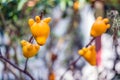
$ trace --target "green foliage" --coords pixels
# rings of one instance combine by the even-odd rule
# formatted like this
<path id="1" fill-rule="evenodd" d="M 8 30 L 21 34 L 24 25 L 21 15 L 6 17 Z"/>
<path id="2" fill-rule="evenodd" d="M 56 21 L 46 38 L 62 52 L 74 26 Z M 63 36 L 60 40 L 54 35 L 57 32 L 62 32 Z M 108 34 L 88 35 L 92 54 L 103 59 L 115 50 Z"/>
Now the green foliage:
<path id="1" fill-rule="evenodd" d="M 17 9 L 17 8 L 19 1 L 17 0 L 2 0 L 0 3 L 2 4 L 0 6 L 2 14 L 4 14 L 4 17 L 7 19 L 16 18 L 18 16 L 19 12 Z"/>
<path id="2" fill-rule="evenodd" d="M 18 11 L 22 10 L 23 6 L 27 1 L 28 0 L 20 0 L 18 4 L 17 11 Z"/>
<path id="3" fill-rule="evenodd" d="M 65 10 L 67 6 L 71 6 L 70 7 L 73 5 L 73 1 L 71 0 L 60 0 L 60 6 L 63 11 Z"/>
<path id="4" fill-rule="evenodd" d="M 105 4 L 109 10 L 114 10 L 112 9 L 117 10 L 120 12 L 120 7 L 119 9 L 120 5 L 119 6 L 120 2 L 119 0 L 105 0 Z"/>

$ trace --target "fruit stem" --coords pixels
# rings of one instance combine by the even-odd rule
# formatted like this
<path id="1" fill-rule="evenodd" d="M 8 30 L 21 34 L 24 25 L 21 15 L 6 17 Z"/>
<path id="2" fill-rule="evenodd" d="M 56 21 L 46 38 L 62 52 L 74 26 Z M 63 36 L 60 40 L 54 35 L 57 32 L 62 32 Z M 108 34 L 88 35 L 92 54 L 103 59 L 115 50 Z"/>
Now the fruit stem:
<path id="1" fill-rule="evenodd" d="M 25 66 L 24 71 L 28 70 L 27 69 L 28 58 L 29 59 L 28 57 L 25 62 Z"/>

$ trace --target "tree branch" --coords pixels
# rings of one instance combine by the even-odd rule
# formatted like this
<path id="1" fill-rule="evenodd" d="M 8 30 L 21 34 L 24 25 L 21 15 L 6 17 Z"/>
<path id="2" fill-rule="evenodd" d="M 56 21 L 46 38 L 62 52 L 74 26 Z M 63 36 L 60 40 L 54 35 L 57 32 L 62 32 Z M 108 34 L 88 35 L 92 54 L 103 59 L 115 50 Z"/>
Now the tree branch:
<path id="1" fill-rule="evenodd" d="M 67 69 L 60 78 L 60 80 L 62 80 L 65 74 L 74 67 L 77 62 L 78 62 L 81 57 L 80 55 L 76 60 L 71 63 Z M 91 45 L 91 43 L 96 39 L 94 38 L 93 37 L 90 41 L 85 47 L 89 47 L 87 46 Z"/>
<path id="2" fill-rule="evenodd" d="M 31 78 L 31 80 L 35 80 L 31 75 L 30 73 L 25 70 L 20 69 L 20 68 L 11 62 L 7 59 L 2 56 L 1 53 L 1 49 L 0 51 L 0 58 L 4 61 L 8 63 L 15 68 L 21 72 L 25 74 Z"/>

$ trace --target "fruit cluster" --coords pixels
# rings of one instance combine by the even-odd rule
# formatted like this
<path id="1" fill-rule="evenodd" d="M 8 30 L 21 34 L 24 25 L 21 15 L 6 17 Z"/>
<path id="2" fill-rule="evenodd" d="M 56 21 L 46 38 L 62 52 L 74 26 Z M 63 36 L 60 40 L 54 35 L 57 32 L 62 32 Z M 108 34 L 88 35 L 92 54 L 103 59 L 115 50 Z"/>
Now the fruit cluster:
<path id="1" fill-rule="evenodd" d="M 23 40 L 21 41 L 22 49 L 24 57 L 29 58 L 34 56 L 38 53 L 40 46 L 43 46 L 45 44 L 48 37 L 50 33 L 50 28 L 49 23 L 51 20 L 51 18 L 49 17 L 42 20 L 41 20 L 39 16 L 36 16 L 35 18 L 35 22 L 33 19 L 29 19 L 28 22 L 28 23 L 30 27 L 31 32 L 37 43 L 38 44 L 33 44 L 27 41 Z"/>
<path id="2" fill-rule="evenodd" d="M 111 28 L 110 27 L 110 24 L 108 24 L 109 20 L 110 19 L 105 18 L 103 19 L 102 17 L 98 17 L 94 23 L 93 24 L 91 29 L 90 34 L 93 38 L 95 38 L 99 36 L 100 36 L 107 31 L 107 29 Z M 78 54 L 82 56 L 82 58 L 83 56 L 85 60 L 90 64 L 94 66 L 97 64 L 96 57 L 96 52 L 95 45 L 90 45 L 90 46 L 82 48 L 83 49 L 78 50 Z"/>

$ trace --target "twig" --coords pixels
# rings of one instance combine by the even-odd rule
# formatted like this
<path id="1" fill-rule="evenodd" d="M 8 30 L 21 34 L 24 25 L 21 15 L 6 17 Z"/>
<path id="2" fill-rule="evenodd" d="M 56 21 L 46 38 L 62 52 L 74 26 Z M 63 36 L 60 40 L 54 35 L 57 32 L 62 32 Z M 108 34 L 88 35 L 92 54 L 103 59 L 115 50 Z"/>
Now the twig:
<path id="1" fill-rule="evenodd" d="M 11 65 L 12 66 L 21 72 L 27 75 L 32 79 L 30 80 L 36 80 L 30 75 L 32 74 L 28 74 L 30 73 L 21 69 L 17 66 L 15 65 L 7 59 L 2 56 L 1 53 L 1 49 L 0 51 L 0 58 Z"/>
<path id="2" fill-rule="evenodd" d="M 2 56 L 1 49 L 0 47 L 0 56 Z"/>
<path id="3" fill-rule="evenodd" d="M 15 65 L 7 59 L 2 56 L 0 56 L 0 58 L 4 60 L 4 61 L 8 63 L 15 68 L 23 73 L 27 75 L 33 80 L 35 79 L 28 73 L 28 72 L 21 69 L 17 66 Z"/>
<path id="4" fill-rule="evenodd" d="M 89 47 L 87 46 L 91 45 L 91 43 L 97 38 L 92 38 L 91 41 L 84 47 Z"/>
<path id="5" fill-rule="evenodd" d="M 16 74 L 11 68 L 7 66 L 7 69 L 14 75 L 17 80 L 19 80 L 18 76 Z M 2 59 L 1 61 L 5 66 L 5 63 Z M 2 72 L 4 75 L 4 70 Z M 4 80 L 3 78 L 2 80 Z"/>
<path id="6" fill-rule="evenodd" d="M 67 69 L 60 78 L 60 80 L 62 80 L 66 73 L 70 70 L 71 70 L 72 66 L 73 68 L 74 66 L 78 61 L 81 57 L 80 55 L 76 60 L 71 63 Z"/>
<path id="7" fill-rule="evenodd" d="M 77 62 L 78 62 L 81 57 L 80 55 L 76 60 L 71 63 L 67 69 L 60 78 L 60 80 L 62 80 L 65 74 L 70 70 L 71 70 L 71 67 L 74 67 Z M 92 38 L 91 41 L 84 47 L 88 47 L 90 44 L 91 46 L 91 44 L 95 39 L 96 38 Z"/>
<path id="8" fill-rule="evenodd" d="M 69 66 L 67 69 L 60 78 L 60 80 L 62 80 L 64 76 L 70 69 Z"/>
<path id="9" fill-rule="evenodd" d="M 24 72 L 25 70 L 26 72 L 28 60 L 30 58 L 27 58 L 25 64 Z"/>
<path id="10" fill-rule="evenodd" d="M 44 15 L 44 11 L 42 11 L 39 17 L 41 18 L 39 19 L 42 19 Z"/>
<path id="11" fill-rule="evenodd" d="M 33 38 L 35 37 L 31 36 L 29 40 L 30 43 L 33 43 Z"/>
<path id="12" fill-rule="evenodd" d="M 14 75 L 17 80 L 19 80 L 19 78 L 13 70 L 7 66 L 7 69 Z"/>

